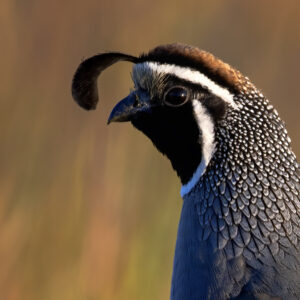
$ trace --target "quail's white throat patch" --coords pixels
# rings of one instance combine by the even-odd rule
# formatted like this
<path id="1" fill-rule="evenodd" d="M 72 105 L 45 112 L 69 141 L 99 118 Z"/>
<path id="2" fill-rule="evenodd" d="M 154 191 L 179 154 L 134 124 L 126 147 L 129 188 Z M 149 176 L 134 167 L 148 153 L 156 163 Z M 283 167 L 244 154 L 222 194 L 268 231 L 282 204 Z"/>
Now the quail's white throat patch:
<path id="1" fill-rule="evenodd" d="M 209 163 L 215 151 L 215 143 L 214 124 L 210 116 L 203 105 L 196 99 L 192 101 L 194 110 L 194 114 L 198 124 L 200 130 L 202 134 L 202 158 L 200 163 L 189 182 L 182 186 L 181 191 L 181 195 L 182 197 L 189 193 L 198 182 L 203 174 L 204 174 Z"/>
<path id="2" fill-rule="evenodd" d="M 155 62 L 144 62 L 133 66 L 133 80 L 137 83 L 143 88 L 147 88 L 147 84 L 149 83 L 149 79 L 153 78 L 155 73 L 162 74 L 169 74 L 192 83 L 201 85 L 201 86 L 222 99 L 235 109 L 239 109 L 233 98 L 234 96 L 229 90 L 217 84 L 202 73 L 198 71 L 192 69 L 171 64 L 162 64 Z"/>

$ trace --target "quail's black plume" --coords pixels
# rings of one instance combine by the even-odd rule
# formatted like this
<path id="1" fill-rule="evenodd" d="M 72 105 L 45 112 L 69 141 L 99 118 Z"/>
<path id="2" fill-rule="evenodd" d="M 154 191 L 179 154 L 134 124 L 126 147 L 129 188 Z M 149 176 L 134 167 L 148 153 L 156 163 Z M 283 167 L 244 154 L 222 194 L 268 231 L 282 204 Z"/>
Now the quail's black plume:
<path id="1" fill-rule="evenodd" d="M 74 77 L 73 86 L 73 96 L 81 106 L 86 107 L 86 95 L 95 92 L 83 83 L 95 81 L 98 74 L 90 70 L 102 70 L 119 59 L 135 62 L 132 74 L 134 89 L 130 95 L 117 104 L 109 117 L 109 121 L 129 121 L 139 130 L 149 137 L 160 152 L 167 156 L 182 182 L 181 194 L 184 199 L 177 237 L 171 292 L 171 300 L 200 299 L 300 299 L 300 167 L 292 150 L 286 129 L 277 112 L 260 91 L 241 73 L 212 55 L 195 47 L 179 44 L 171 44 L 158 47 L 139 57 L 122 55 L 105 65 L 98 59 L 96 67 L 90 60 L 84 61 Z"/>

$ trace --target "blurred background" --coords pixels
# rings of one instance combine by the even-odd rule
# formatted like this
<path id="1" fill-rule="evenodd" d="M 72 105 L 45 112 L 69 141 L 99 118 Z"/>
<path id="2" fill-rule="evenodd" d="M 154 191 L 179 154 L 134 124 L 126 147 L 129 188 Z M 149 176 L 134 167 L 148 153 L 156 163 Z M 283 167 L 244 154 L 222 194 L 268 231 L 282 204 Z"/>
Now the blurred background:
<path id="1" fill-rule="evenodd" d="M 87 0 L 83 1 L 33 0 L 26 1 L 2 0 L 0 4 L 0 42 L 1 46 L 0 83 L 0 283 L 1 299 L 8 300 L 74 299 L 78 300 L 109 299 L 168 299 L 176 234 L 181 205 L 180 184 L 168 161 L 157 152 L 148 140 L 128 124 L 105 125 L 109 114 L 115 103 L 128 93 L 131 86 L 130 72 L 132 66 L 128 63 L 121 63 L 107 70 L 98 82 L 102 94 L 97 111 L 87 112 L 78 107 L 71 98 L 70 87 L 73 74 L 82 58 L 107 50 L 123 51 L 135 55 L 145 52 L 156 45 L 178 41 L 198 46 L 213 53 L 239 69 L 251 79 L 277 107 L 288 128 L 295 153 L 300 155 L 299 118 L 300 99 L 299 94 L 300 64 L 300 1 L 265 0 L 189 1 Z"/>

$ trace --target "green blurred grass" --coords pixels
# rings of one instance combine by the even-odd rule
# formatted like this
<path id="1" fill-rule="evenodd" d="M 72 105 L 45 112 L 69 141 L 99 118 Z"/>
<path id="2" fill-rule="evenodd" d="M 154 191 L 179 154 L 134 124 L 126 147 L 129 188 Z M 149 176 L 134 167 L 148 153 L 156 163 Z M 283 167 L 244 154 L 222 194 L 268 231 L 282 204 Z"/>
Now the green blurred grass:
<path id="1" fill-rule="evenodd" d="M 106 50 L 116 50 L 138 54 L 158 44 L 179 41 L 199 46 L 212 52 L 237 67 L 251 78 L 273 102 L 286 122 L 296 154 L 300 154 L 300 143 L 297 132 L 299 127 L 299 100 L 298 83 L 300 76 L 299 49 L 300 4 L 296 1 L 226 1 L 163 1 L 141 2 L 132 0 L 124 2 L 118 1 L 27 1 L 5 0 L 0 3 L 0 37 L 1 41 L 0 96 L 1 105 L 0 116 L 0 225 L 0 281 L 1 299 L 13 300 L 36 299 L 167 299 L 169 294 L 175 238 L 181 203 L 179 193 L 180 185 L 167 160 L 161 156 L 141 134 L 133 130 L 129 124 L 116 124 L 106 127 L 106 119 L 115 102 L 128 93 L 131 84 L 129 73 L 131 68 L 130 64 L 121 64 L 108 70 L 98 83 L 102 92 L 98 111 L 88 113 L 80 109 L 71 99 L 70 84 L 73 73 L 82 58 Z"/>

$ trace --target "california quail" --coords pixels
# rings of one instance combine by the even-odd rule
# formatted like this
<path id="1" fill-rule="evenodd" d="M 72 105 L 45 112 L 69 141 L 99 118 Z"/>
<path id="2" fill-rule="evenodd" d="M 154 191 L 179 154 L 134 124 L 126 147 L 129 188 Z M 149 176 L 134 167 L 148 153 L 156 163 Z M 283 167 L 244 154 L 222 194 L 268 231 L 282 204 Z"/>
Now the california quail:
<path id="1" fill-rule="evenodd" d="M 74 76 L 72 88 L 73 97 L 79 105 L 86 109 L 94 109 L 98 100 L 96 80 L 101 71 L 120 60 L 134 62 L 133 73 L 134 89 L 130 95 L 117 104 L 111 113 L 108 122 L 129 121 L 152 140 L 157 149 L 169 158 L 182 183 L 181 194 L 184 199 L 178 231 L 174 262 L 171 292 L 171 300 L 200 299 L 300 299 L 300 195 L 300 168 L 290 146 L 290 141 L 284 124 L 271 104 L 251 82 L 237 70 L 208 53 L 195 47 L 176 43 L 157 47 L 146 54 L 136 57 L 119 53 L 108 53 L 97 55 L 82 62 Z"/>

